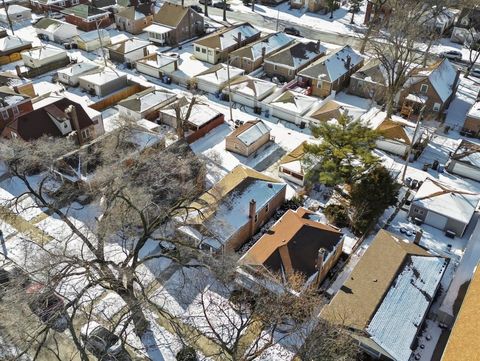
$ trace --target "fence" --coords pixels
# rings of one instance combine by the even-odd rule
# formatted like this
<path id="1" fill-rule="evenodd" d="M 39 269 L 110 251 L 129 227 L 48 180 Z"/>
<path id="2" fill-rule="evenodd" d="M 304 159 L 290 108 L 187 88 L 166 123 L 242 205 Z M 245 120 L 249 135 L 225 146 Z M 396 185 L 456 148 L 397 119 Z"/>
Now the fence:
<path id="1" fill-rule="evenodd" d="M 11 63 L 17 61 L 21 60 L 21 54 L 17 52 L 9 55 L 1 56 L 0 57 L 0 65 L 3 65 Z"/>
<path id="2" fill-rule="evenodd" d="M 59 69 L 64 67 L 70 64 L 70 60 L 67 56 L 67 58 L 56 61 L 45 65 L 38 68 L 29 68 L 29 70 L 22 72 L 21 75 L 23 77 L 30 78 L 34 78 L 40 75 L 42 75 L 51 71 Z"/>
<path id="3" fill-rule="evenodd" d="M 91 105 L 89 107 L 98 111 L 101 111 L 116 104 L 120 101 L 132 95 L 147 89 L 148 88 L 137 83 L 133 83 L 125 88 L 110 95 Z"/>

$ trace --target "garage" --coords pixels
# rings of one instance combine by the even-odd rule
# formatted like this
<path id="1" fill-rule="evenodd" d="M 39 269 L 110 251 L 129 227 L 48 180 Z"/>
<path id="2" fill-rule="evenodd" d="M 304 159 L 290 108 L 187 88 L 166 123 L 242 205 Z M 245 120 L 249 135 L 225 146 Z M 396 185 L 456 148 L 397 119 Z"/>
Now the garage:
<path id="1" fill-rule="evenodd" d="M 446 225 L 448 221 L 448 218 L 435 212 L 429 211 L 426 216 L 425 220 L 425 224 L 427 224 L 431 226 L 441 230 L 445 229 Z"/>

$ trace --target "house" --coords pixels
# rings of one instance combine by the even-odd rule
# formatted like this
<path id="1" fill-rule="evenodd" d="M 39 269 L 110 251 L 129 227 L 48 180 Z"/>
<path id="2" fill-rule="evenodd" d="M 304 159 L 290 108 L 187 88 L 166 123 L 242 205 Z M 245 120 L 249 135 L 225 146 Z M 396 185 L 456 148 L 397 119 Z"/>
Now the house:
<path id="1" fill-rule="evenodd" d="M 475 212 L 480 199 L 479 195 L 468 191 L 455 189 L 450 186 L 429 178 L 427 178 L 420 187 L 414 197 L 408 214 L 415 222 L 424 223 L 453 235 L 461 237 L 469 223 Z"/>
<path id="2" fill-rule="evenodd" d="M 179 44 L 186 40 L 205 34 L 204 18 L 190 7 L 186 7 L 168 2 L 164 2 L 160 9 L 153 17 L 153 24 L 145 28 L 144 31 L 148 32 L 150 40 L 161 45 L 169 45 L 171 46 Z"/>
<path id="3" fill-rule="evenodd" d="M 337 228 L 321 222 L 318 215 L 302 207 L 295 210 L 289 210 L 242 256 L 238 262 L 243 269 L 255 278 L 260 274 L 268 280 L 275 282 L 271 275 L 279 275 L 278 279 L 284 280 L 287 285 L 291 276 L 300 274 L 305 280 L 303 287 L 311 286 L 318 287 L 338 260 L 342 252 L 344 236 Z"/>
<path id="4" fill-rule="evenodd" d="M 348 93 L 368 99 L 373 99 L 378 103 L 384 103 L 387 90 L 387 74 L 384 67 L 378 59 L 371 59 L 355 73 L 351 75 L 348 89 Z"/>
<path id="5" fill-rule="evenodd" d="M 371 358 L 385 360 L 406 361 L 410 360 L 415 341 L 422 328 L 427 315 L 440 286 L 442 278 L 449 260 L 432 253 L 418 245 L 420 236 L 412 243 L 384 230 L 380 230 L 332 300 L 320 312 L 321 318 L 352 331 L 351 336 L 357 340 L 362 348 Z"/>
<path id="6" fill-rule="evenodd" d="M 128 83 L 126 74 L 119 74 L 113 70 L 109 69 L 101 69 L 99 71 L 79 76 L 79 83 L 80 87 L 86 90 L 99 97 L 104 97 L 112 93 L 122 89 L 126 87 Z"/>
<path id="7" fill-rule="evenodd" d="M 63 14 L 65 14 L 65 21 L 76 26 L 79 29 L 86 32 L 94 30 L 98 28 L 104 28 L 110 26 L 112 23 L 109 12 L 105 10 L 102 10 L 88 4 L 81 4 L 68 8 L 62 11 Z"/>
<path id="8" fill-rule="evenodd" d="M 58 80 L 63 83 L 71 86 L 75 86 L 79 85 L 79 77 L 93 72 L 96 72 L 99 66 L 93 63 L 85 62 L 80 62 L 72 65 L 68 67 L 61 69 L 57 71 Z"/>
<path id="9" fill-rule="evenodd" d="M 161 78 L 165 75 L 168 75 L 174 72 L 178 69 L 179 58 L 173 55 L 161 53 L 152 53 L 143 58 L 136 61 L 135 66 L 138 72 L 152 76 L 157 78 Z"/>
<path id="10" fill-rule="evenodd" d="M 470 42 L 475 39 L 478 40 L 480 37 L 480 8 L 463 8 L 460 13 L 452 31 L 451 40 L 454 42 L 462 44 Z"/>
<path id="11" fill-rule="evenodd" d="M 4 8 L 0 9 L 0 22 L 5 23 L 3 24 L 8 24 L 9 20 L 13 23 L 27 21 L 32 19 L 31 10 L 32 9 L 17 4 L 8 5 L 8 8 Z M 8 13 L 8 19 L 7 16 L 7 11 Z"/>
<path id="12" fill-rule="evenodd" d="M 313 123 L 316 124 L 329 121 L 333 119 L 339 119 L 344 112 L 344 107 L 337 102 L 333 100 L 325 100 L 318 108 L 316 107 L 309 112 L 305 117 Z"/>
<path id="13" fill-rule="evenodd" d="M 222 92 L 226 96 L 230 95 L 233 102 L 248 106 L 254 108 L 254 110 L 261 110 L 260 106 L 262 101 L 274 93 L 278 89 L 277 85 L 269 81 L 248 76 L 241 76 L 230 82 L 230 87 L 225 87 Z"/>
<path id="14" fill-rule="evenodd" d="M 78 5 L 79 4 L 88 4 L 88 0 L 30 0 L 30 4 L 35 12 L 43 13 L 58 12 L 62 11 L 63 9 Z"/>
<path id="15" fill-rule="evenodd" d="M 109 56 L 110 60 L 117 62 L 130 64 L 134 64 L 136 60 L 138 60 L 148 55 L 148 47 L 151 43 L 148 41 L 137 38 L 132 38 L 112 45 L 108 47 Z"/>
<path id="16" fill-rule="evenodd" d="M 157 120 L 158 116 L 158 110 L 163 107 L 175 101 L 177 98 L 176 94 L 165 89 L 157 89 L 152 87 L 133 95 L 119 102 L 117 105 L 120 117 L 137 121 L 141 119 Z"/>
<path id="17" fill-rule="evenodd" d="M 152 24 L 153 18 L 153 10 L 151 4 L 141 4 L 136 7 L 132 6 L 124 8 L 115 14 L 115 22 L 118 30 L 122 31 L 126 31 L 132 34 L 137 35 L 143 32 L 143 29 Z"/>
<path id="18" fill-rule="evenodd" d="M 311 87 L 312 94 L 321 97 L 326 97 L 333 92 L 337 92 L 348 86 L 350 76 L 363 66 L 364 58 L 355 52 L 351 47 L 347 45 L 342 48 L 327 55 L 319 59 L 298 73 L 298 76 L 301 82 Z"/>
<path id="19" fill-rule="evenodd" d="M 222 251 L 227 252 L 233 251 L 238 249 L 247 242 L 276 211 L 285 202 L 286 184 L 243 165 L 238 165 L 229 173 L 191 205 L 191 209 L 198 209 L 198 212 L 191 212 L 187 218 L 185 226 L 180 227 L 179 231 L 184 235 L 188 235 L 193 242 L 202 249 L 214 252 Z"/>
<path id="20" fill-rule="evenodd" d="M 7 125 L 2 133 L 2 137 L 9 138 L 17 138 L 28 142 L 34 140 L 38 139 L 43 136 L 60 137 L 74 136 L 77 143 L 81 145 L 93 139 L 99 135 L 95 130 L 95 126 L 94 122 L 83 106 L 67 98 L 61 98 L 18 117 Z"/>
<path id="21" fill-rule="evenodd" d="M 266 57 L 284 48 L 293 42 L 294 40 L 283 32 L 277 32 L 269 35 L 253 43 L 247 45 L 230 53 L 230 64 L 236 67 L 243 69 L 246 73 L 250 73 L 261 67 L 265 58 Z"/>
<path id="22" fill-rule="evenodd" d="M 249 157 L 266 144 L 271 141 L 271 136 L 270 134 L 271 130 L 262 120 L 256 120 L 243 123 L 225 138 L 225 146 L 226 150 L 239 154 L 245 157 Z"/>
<path id="23" fill-rule="evenodd" d="M 0 56 L 7 56 L 15 53 L 19 53 L 23 50 L 30 49 L 32 46 L 32 42 L 24 40 L 16 36 L 10 35 L 0 39 Z"/>
<path id="24" fill-rule="evenodd" d="M 469 141 L 462 138 L 457 148 L 453 154 L 451 154 L 450 158 L 446 165 L 446 170 L 451 173 L 455 174 L 478 181 L 480 181 L 480 145 Z"/>
<path id="25" fill-rule="evenodd" d="M 108 31 L 104 29 L 99 29 L 91 31 L 82 33 L 73 37 L 73 41 L 76 43 L 78 48 L 84 50 L 88 52 L 94 51 L 104 46 L 110 46 L 111 42 L 110 36 Z"/>
<path id="26" fill-rule="evenodd" d="M 300 9 L 304 7 L 305 5 L 305 0 L 290 0 L 290 8 L 293 9 Z"/>
<path id="27" fill-rule="evenodd" d="M 5 127 L 5 126 L 15 119 L 29 112 L 33 111 L 33 108 L 31 98 L 27 95 L 18 92 L 12 89 L 8 86 L 0 86 L 0 133 Z"/>
<path id="28" fill-rule="evenodd" d="M 381 3 L 376 0 L 367 0 L 367 5 L 365 10 L 364 23 L 366 25 L 373 21 L 376 23 L 381 23 L 384 21 L 388 20 L 393 10 L 389 4 L 385 2 Z"/>
<path id="29" fill-rule="evenodd" d="M 78 32 L 76 26 L 62 21 L 50 18 L 43 18 L 33 24 L 33 28 L 34 28 L 39 38 L 60 43 L 62 43 L 74 37 Z"/>
<path id="30" fill-rule="evenodd" d="M 455 68 L 446 58 L 428 67 L 414 70 L 411 75 L 406 81 L 399 95 L 397 103 L 401 108 L 401 115 L 408 118 L 417 116 L 422 108 L 424 108 L 424 118 L 429 119 L 437 119 L 442 117 L 445 111 L 454 97 L 458 86 L 460 71 Z"/>
<path id="31" fill-rule="evenodd" d="M 60 66 L 64 66 L 70 62 L 67 52 L 58 48 L 44 46 L 44 47 L 35 48 L 27 50 L 21 52 L 21 56 L 25 66 L 32 68 L 39 68 L 49 66 L 54 66 L 56 63 Z"/>
<path id="32" fill-rule="evenodd" d="M 380 135 L 376 142 L 376 148 L 403 157 L 407 156 L 409 148 L 413 149 L 421 143 L 423 133 L 423 128 L 419 128 L 414 138 L 415 129 L 413 125 L 409 124 L 399 117 L 392 116 L 392 119 L 386 119 L 377 126 L 376 130 Z"/>
<path id="33" fill-rule="evenodd" d="M 303 116 L 317 103 L 317 99 L 291 90 L 287 90 L 271 101 L 268 105 L 272 115 L 281 119 L 285 120 L 303 127 L 307 126 L 307 121 Z"/>
<path id="34" fill-rule="evenodd" d="M 181 118 L 185 121 L 184 128 L 184 135 L 185 139 L 189 144 L 199 139 L 218 126 L 224 123 L 224 115 L 204 102 L 197 100 L 195 102 L 191 109 L 188 119 L 185 119 L 186 116 L 190 107 L 191 100 L 184 97 L 173 103 L 161 108 L 159 111 L 159 121 L 168 125 L 176 129 L 178 128 L 177 119 L 177 109 L 179 109 Z"/>
<path id="35" fill-rule="evenodd" d="M 462 132 L 467 133 L 472 136 L 478 136 L 480 133 L 480 101 L 477 101 L 476 103 L 472 105 L 466 116 L 463 127 Z"/>
<path id="36" fill-rule="evenodd" d="M 308 42 L 306 43 L 297 41 L 287 47 L 269 56 L 264 59 L 264 70 L 268 77 L 272 78 L 275 77 L 282 81 L 290 81 L 294 79 L 297 73 L 317 59 L 326 54 L 326 48 L 321 45 L 320 41 L 314 42 Z"/>
<path id="37" fill-rule="evenodd" d="M 434 31 L 441 35 L 442 35 L 453 26 L 457 15 L 457 10 L 447 8 L 443 8 L 438 14 L 436 11 L 435 6 L 433 6 L 431 11 L 426 12 L 422 18 L 423 25 L 426 29 L 430 31 Z"/>
<path id="38" fill-rule="evenodd" d="M 195 79 L 198 89 L 202 90 L 209 93 L 215 94 L 220 93 L 222 89 L 228 85 L 228 82 L 236 79 L 244 74 L 244 71 L 245 70 L 230 66 L 228 70 L 226 65 L 221 63 L 211 67 L 207 70 L 200 73 L 195 76 Z"/>
<path id="39" fill-rule="evenodd" d="M 306 142 L 302 142 L 299 146 L 281 158 L 278 172 L 278 176 L 288 181 L 303 187 L 305 184 L 305 178 L 307 171 L 307 166 L 305 162 L 305 148 Z"/>
<path id="40" fill-rule="evenodd" d="M 447 343 L 442 356 L 441 361 L 471 360 L 475 360 L 480 353 L 480 346 L 478 342 L 478 330 L 480 327 L 480 318 L 478 312 L 478 305 L 480 302 L 480 268 L 477 264 L 473 276 L 469 283 L 459 311 L 452 329 L 449 335 Z"/>
<path id="41" fill-rule="evenodd" d="M 213 64 L 226 61 L 230 53 L 242 47 L 259 39 L 262 32 L 248 23 L 242 23 L 244 24 L 235 25 L 231 27 L 222 29 L 193 42 L 194 51 L 193 54 L 198 60 Z"/>
<path id="42" fill-rule="evenodd" d="M 122 161 L 127 164 L 132 161 L 135 157 L 149 152 L 153 152 L 165 149 L 165 138 L 162 134 L 150 131 L 140 126 L 131 125 L 127 127 L 115 129 L 69 153 L 56 160 L 52 170 L 59 176 L 62 181 L 74 184 L 80 187 L 84 184 L 89 183 L 92 177 L 98 169 L 105 162 L 105 158 L 102 153 L 102 144 L 114 140 L 118 148 L 127 151 L 126 158 L 117 159 L 120 163 Z"/>

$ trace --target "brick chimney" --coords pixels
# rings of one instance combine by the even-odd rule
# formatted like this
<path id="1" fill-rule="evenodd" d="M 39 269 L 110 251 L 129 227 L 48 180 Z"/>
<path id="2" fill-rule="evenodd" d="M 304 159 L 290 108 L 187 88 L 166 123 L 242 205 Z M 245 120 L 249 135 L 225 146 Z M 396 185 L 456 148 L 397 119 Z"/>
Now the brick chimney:
<path id="1" fill-rule="evenodd" d="M 261 53 L 262 61 L 263 61 L 266 55 L 266 47 L 262 47 Z"/>
<path id="2" fill-rule="evenodd" d="M 319 40 L 317 40 L 316 47 L 316 51 L 319 52 L 320 52 L 321 46 L 321 41 Z"/>
<path id="3" fill-rule="evenodd" d="M 238 32 L 238 45 L 241 46 L 243 38 L 242 40 L 242 33 L 240 32 Z"/>
<path id="4" fill-rule="evenodd" d="M 293 268 L 288 248 L 288 244 L 286 240 L 282 240 L 282 245 L 278 248 L 282 264 L 286 274 L 286 276 L 290 276 L 293 272 Z"/>
<path id="5" fill-rule="evenodd" d="M 15 68 L 16 73 L 18 77 L 22 78 L 23 77 L 21 72 L 20 67 L 19 65 L 16 65 Z"/>
<path id="6" fill-rule="evenodd" d="M 318 250 L 316 264 L 316 268 L 319 274 L 322 272 L 324 261 L 325 254 L 326 252 L 324 248 L 321 248 Z"/>
<path id="7" fill-rule="evenodd" d="M 420 242 L 423 235 L 423 231 L 419 229 L 418 229 L 415 235 L 415 237 L 413 243 L 417 245 L 420 245 Z"/>
<path id="8" fill-rule="evenodd" d="M 250 229 L 250 237 L 252 237 L 255 231 L 256 219 L 255 221 L 256 211 L 256 202 L 253 198 L 249 203 L 249 209 Z"/>
<path id="9" fill-rule="evenodd" d="M 346 58 L 346 60 L 345 65 L 346 69 L 350 69 L 351 61 L 351 57 L 349 54 Z"/>
<path id="10" fill-rule="evenodd" d="M 76 131 L 78 142 L 80 146 L 84 143 L 78 119 L 76 108 L 77 107 L 73 104 L 66 108 L 65 112 L 70 119 L 72 124 L 72 128 Z"/>

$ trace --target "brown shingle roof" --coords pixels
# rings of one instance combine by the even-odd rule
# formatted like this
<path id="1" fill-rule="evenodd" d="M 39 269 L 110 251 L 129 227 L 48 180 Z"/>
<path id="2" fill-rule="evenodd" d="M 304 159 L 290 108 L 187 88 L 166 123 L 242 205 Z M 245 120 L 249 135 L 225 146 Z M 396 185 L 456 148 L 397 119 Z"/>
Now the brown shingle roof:
<path id="1" fill-rule="evenodd" d="M 338 103 L 332 100 L 328 100 L 327 102 L 323 104 L 320 108 L 313 112 L 310 116 L 312 118 L 321 121 L 328 121 L 332 119 L 333 118 L 337 119 L 341 117 L 342 111 L 341 113 L 342 106 Z"/>
<path id="2" fill-rule="evenodd" d="M 186 16 L 190 9 L 187 7 L 183 7 L 180 5 L 172 4 L 174 3 L 165 2 L 158 12 L 154 14 L 153 21 L 160 24 L 175 28 L 182 20 Z"/>
<path id="3" fill-rule="evenodd" d="M 411 142 L 410 138 L 405 130 L 405 128 L 407 125 L 399 123 L 389 119 L 387 119 L 378 126 L 376 130 L 386 139 L 399 140 L 404 141 L 402 142 L 410 146 Z"/>
<path id="4" fill-rule="evenodd" d="M 409 255 L 432 256 L 425 249 L 417 245 L 403 240 L 397 236 L 384 230 L 380 230 L 348 278 L 333 299 L 321 312 L 321 317 L 335 323 L 361 330 L 365 329 L 406 260 Z"/>

